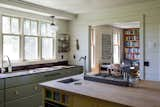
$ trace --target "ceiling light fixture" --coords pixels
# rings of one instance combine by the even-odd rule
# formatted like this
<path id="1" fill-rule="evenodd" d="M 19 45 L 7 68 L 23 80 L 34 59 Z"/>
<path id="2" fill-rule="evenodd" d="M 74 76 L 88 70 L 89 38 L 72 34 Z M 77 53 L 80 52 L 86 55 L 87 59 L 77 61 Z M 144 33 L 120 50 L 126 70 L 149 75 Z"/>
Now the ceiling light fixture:
<path id="1" fill-rule="evenodd" d="M 57 31 L 58 29 L 58 28 L 55 23 L 55 16 L 51 16 L 52 21 L 50 25 L 51 25 L 51 28 L 53 31 Z"/>

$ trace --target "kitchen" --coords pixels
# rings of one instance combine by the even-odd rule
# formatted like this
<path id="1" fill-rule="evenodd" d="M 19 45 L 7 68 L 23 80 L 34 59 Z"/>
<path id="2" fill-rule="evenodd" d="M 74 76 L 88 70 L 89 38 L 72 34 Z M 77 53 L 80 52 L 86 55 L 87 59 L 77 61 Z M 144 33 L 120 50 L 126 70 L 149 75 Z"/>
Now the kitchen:
<path id="1" fill-rule="evenodd" d="M 158 98 L 160 94 L 159 79 L 160 81 L 159 57 L 159 22 L 159 9 L 160 11 L 159 0 L 149 1 L 151 0 L 121 0 L 115 2 L 110 0 L 99 2 L 95 0 L 87 1 L 80 0 L 76 2 L 72 0 L 68 2 L 64 1 L 50 0 L 41 1 L 37 0 L 1 0 L 0 3 L 0 36 L 0 60 L 1 64 L 0 85 L 0 107 L 46 107 L 79 107 L 88 106 L 103 107 L 110 106 L 108 107 L 135 106 L 140 107 L 144 106 L 153 107 L 159 107 L 160 105 Z M 105 82 L 103 77 L 97 77 L 92 71 L 93 69 L 100 71 L 100 60 L 96 60 L 98 61 L 94 69 L 92 66 L 93 60 L 92 41 L 92 31 L 95 26 L 105 25 L 114 26 L 121 24 L 127 23 L 130 22 L 139 22 L 139 46 L 140 56 L 138 64 L 131 64 L 134 65 L 138 65 L 138 77 L 130 79 L 127 77 L 121 84 L 125 83 L 125 86 L 119 86 L 119 80 L 113 79 L 112 81 L 106 77 Z M 126 65 L 124 61 L 119 60 L 120 65 Z M 110 77 L 112 72 L 107 71 Z M 87 5 L 91 3 L 91 8 Z M 132 83 L 128 81 L 133 80 Z M 111 62 L 112 63 L 114 58 L 113 58 Z M 59 96 L 54 98 L 54 96 Z"/>

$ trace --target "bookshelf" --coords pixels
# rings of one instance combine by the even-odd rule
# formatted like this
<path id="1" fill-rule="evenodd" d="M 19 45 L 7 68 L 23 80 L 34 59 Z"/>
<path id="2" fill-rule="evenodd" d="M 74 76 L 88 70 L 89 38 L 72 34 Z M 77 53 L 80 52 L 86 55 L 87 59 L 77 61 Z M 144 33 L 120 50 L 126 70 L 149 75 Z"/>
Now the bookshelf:
<path id="1" fill-rule="evenodd" d="M 124 39 L 124 59 L 129 61 L 133 66 L 139 66 L 140 55 L 140 51 L 139 42 L 140 44 L 139 39 L 139 28 L 132 28 L 128 29 L 124 29 L 123 31 Z"/>

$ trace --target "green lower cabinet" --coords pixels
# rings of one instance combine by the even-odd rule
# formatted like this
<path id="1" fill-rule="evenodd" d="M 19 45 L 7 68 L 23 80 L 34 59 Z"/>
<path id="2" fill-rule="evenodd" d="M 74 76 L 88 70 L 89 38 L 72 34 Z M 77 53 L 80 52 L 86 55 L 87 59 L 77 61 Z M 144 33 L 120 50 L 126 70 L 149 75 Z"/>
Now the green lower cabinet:
<path id="1" fill-rule="evenodd" d="M 0 79 L 0 90 L 3 89 L 4 89 L 4 79 Z"/>
<path id="2" fill-rule="evenodd" d="M 19 99 L 34 95 L 34 94 L 42 92 L 41 91 L 41 89 L 38 84 L 27 84 L 29 85 L 24 85 L 17 87 L 10 88 L 5 90 L 5 94 L 6 98 L 5 96 L 6 102 L 8 102 L 13 101 Z"/>
<path id="3" fill-rule="evenodd" d="M 0 90 L 0 104 L 4 103 L 4 90 Z M 0 107 L 1 107 L 1 106 L 0 105 Z"/>
<path id="4" fill-rule="evenodd" d="M 64 71 L 65 75 L 65 76 L 69 76 L 83 73 L 83 68 L 81 67 L 76 67 L 72 68 L 66 69 L 65 73 Z"/>
<path id="5" fill-rule="evenodd" d="M 44 79 L 40 82 L 43 82 L 56 79 L 66 76 L 64 75 L 63 74 L 64 71 L 62 70 L 63 71 L 57 70 L 59 71 L 53 71 L 52 73 L 52 71 L 44 73 L 41 74 L 43 78 Z"/>
<path id="6" fill-rule="evenodd" d="M 4 93 L 4 91 L 0 91 L 0 107 L 4 107 L 4 106 L 1 106 L 2 101 L 3 103 L 5 102 L 5 106 L 6 107 L 42 107 L 42 93 L 41 88 L 38 84 L 41 82 L 43 82 L 58 79 L 64 77 L 65 77 L 82 73 L 82 67 L 72 67 L 74 68 L 63 69 L 52 71 L 45 72 L 31 75 L 19 76 L 10 78 L 6 78 L 5 83 L 5 94 Z M 3 100 L 4 96 L 5 95 L 5 101 Z M 1 83 L 5 82 L 1 80 L 0 83 L 3 82 Z M 2 85 L 1 87 L 3 88 Z"/>
<path id="7" fill-rule="evenodd" d="M 42 97 L 41 93 L 37 93 L 39 94 L 36 94 L 32 96 L 24 98 L 9 102 L 6 103 L 5 107 L 42 107 Z"/>
<path id="8" fill-rule="evenodd" d="M 4 107 L 4 104 L 0 104 L 0 107 Z"/>

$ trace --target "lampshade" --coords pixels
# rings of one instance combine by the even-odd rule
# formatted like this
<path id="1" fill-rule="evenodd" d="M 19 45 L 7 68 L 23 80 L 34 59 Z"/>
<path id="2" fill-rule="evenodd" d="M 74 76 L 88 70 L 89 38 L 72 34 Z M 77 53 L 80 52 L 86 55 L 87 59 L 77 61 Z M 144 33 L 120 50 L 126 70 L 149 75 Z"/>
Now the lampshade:
<path id="1" fill-rule="evenodd" d="M 50 24 L 51 30 L 52 31 L 54 32 L 58 30 L 58 25 L 57 27 L 54 21 L 55 17 L 56 16 L 51 16 L 52 19 L 52 23 Z"/>

